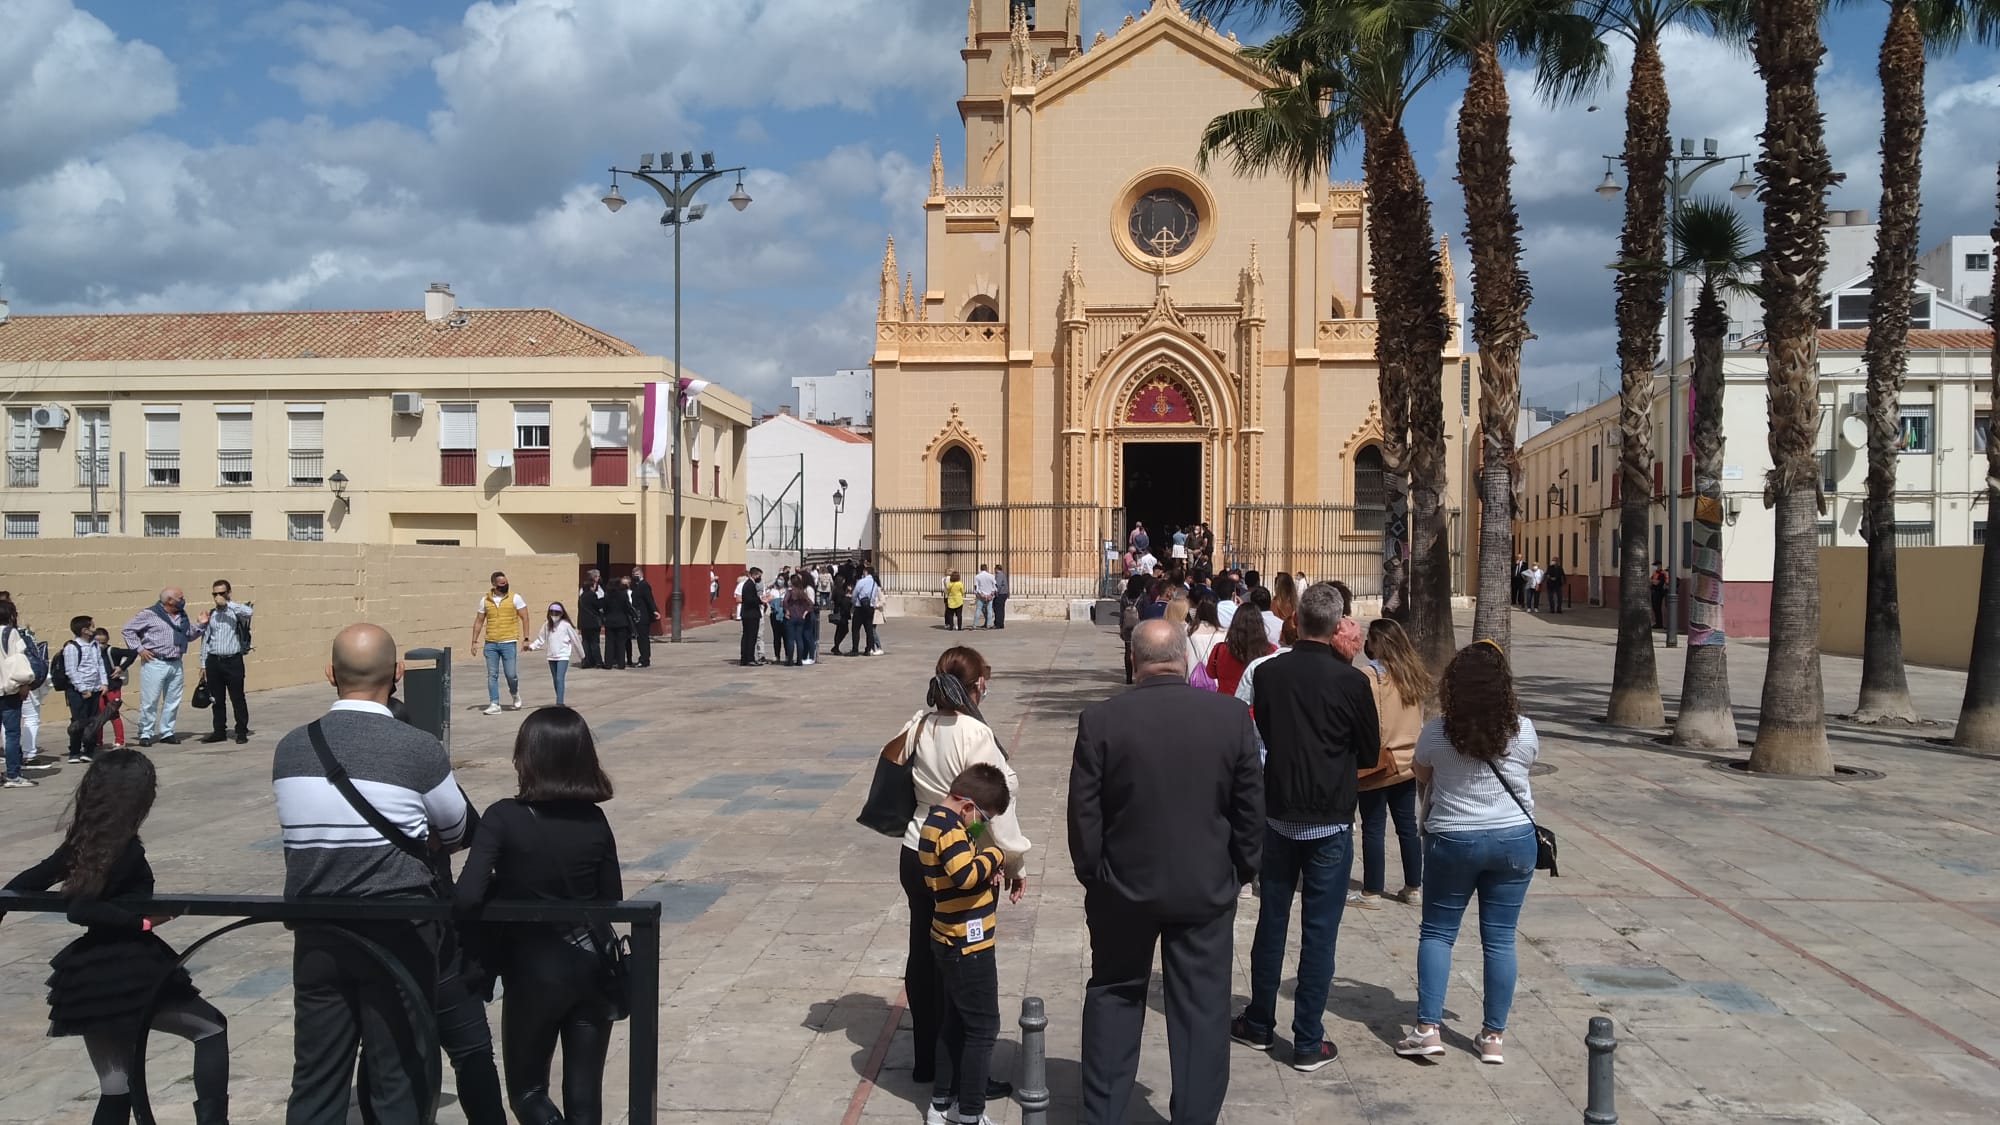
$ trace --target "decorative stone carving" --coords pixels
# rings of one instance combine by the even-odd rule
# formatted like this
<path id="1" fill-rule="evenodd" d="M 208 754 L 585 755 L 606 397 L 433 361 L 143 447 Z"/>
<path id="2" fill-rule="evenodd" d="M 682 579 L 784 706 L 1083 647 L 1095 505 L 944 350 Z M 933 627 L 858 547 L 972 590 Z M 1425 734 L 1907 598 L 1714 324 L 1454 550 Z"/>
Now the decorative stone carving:
<path id="1" fill-rule="evenodd" d="M 1250 249 L 1249 263 L 1240 274 L 1239 293 L 1239 302 L 1242 306 L 1244 319 L 1263 321 L 1266 317 L 1263 291 L 1264 281 L 1259 261 L 1256 243 L 1252 241 Z"/>
<path id="2" fill-rule="evenodd" d="M 1031 87 L 1035 84 L 1038 65 L 1032 51 L 1025 6 L 1015 6 L 1013 10 L 1013 17 L 1010 32 L 1009 61 L 1004 73 L 1004 83 L 1011 88 Z"/>
<path id="3" fill-rule="evenodd" d="M 897 266 L 893 236 L 888 236 L 880 274 L 880 294 L 878 302 L 878 322 L 893 322 L 901 320 L 901 305 L 896 280 Z"/>
<path id="4" fill-rule="evenodd" d="M 913 274 L 906 274 L 901 298 L 902 312 L 902 319 L 906 322 L 915 322 L 921 319 L 916 303 L 913 284 Z"/>
<path id="5" fill-rule="evenodd" d="M 926 448 L 924 455 L 926 460 L 935 461 L 940 453 L 952 444 L 963 445 L 981 461 L 987 460 L 987 453 L 983 444 L 965 423 L 959 403 L 953 402 L 950 407 L 948 419 Z"/>
<path id="6" fill-rule="evenodd" d="M 1341 458 L 1351 464 L 1356 454 L 1364 445 L 1383 442 L 1385 436 L 1379 401 L 1371 398 L 1368 411 L 1363 420 L 1351 434 L 1342 448 Z"/>
<path id="7" fill-rule="evenodd" d="M 1337 182 L 1329 186 L 1328 208 L 1331 212 L 1360 214 L 1364 206 L 1365 194 L 1363 186 L 1355 182 Z"/>
<path id="8" fill-rule="evenodd" d="M 949 217 L 980 217 L 1000 215 L 1004 208 L 1005 186 L 997 183 L 980 187 L 952 187 L 942 191 L 945 201 L 945 214 Z"/>
<path id="9" fill-rule="evenodd" d="M 1071 261 L 1065 273 L 1058 308 L 1058 318 L 1066 324 L 1084 322 L 1087 318 L 1085 308 L 1085 293 L 1078 247 L 1073 243 Z"/>
<path id="10" fill-rule="evenodd" d="M 934 137 L 934 148 L 930 168 L 930 196 L 934 198 L 943 196 L 945 192 L 943 162 L 941 148 L 941 137 Z"/>

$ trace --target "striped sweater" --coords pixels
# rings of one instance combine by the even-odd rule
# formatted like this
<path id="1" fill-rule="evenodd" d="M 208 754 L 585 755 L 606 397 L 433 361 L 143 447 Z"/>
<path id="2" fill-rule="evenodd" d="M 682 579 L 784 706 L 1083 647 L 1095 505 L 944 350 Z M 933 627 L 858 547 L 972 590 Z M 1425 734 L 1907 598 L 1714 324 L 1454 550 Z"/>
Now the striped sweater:
<path id="1" fill-rule="evenodd" d="M 1005 859 L 1000 849 L 991 845 L 976 847 L 966 831 L 966 821 L 954 810 L 945 806 L 932 807 L 922 826 L 918 850 L 925 881 L 935 898 L 931 935 L 934 941 L 968 954 L 994 947 L 998 897 L 993 882 Z"/>

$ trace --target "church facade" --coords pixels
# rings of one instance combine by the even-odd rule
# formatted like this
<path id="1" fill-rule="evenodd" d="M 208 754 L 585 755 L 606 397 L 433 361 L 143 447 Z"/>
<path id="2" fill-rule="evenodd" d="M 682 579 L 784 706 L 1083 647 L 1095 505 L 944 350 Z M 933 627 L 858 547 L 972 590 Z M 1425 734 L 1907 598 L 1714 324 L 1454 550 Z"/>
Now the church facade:
<path id="1" fill-rule="evenodd" d="M 1360 185 L 1233 173 L 1226 158 L 1198 168 L 1199 135 L 1215 115 L 1254 104 L 1265 82 L 1234 41 L 1163 0 L 1084 43 L 1078 1 L 971 0 L 964 48 L 963 173 L 948 177 L 941 142 L 933 151 L 923 247 L 888 245 L 882 262 L 874 357 L 878 553 L 891 591 L 934 591 L 942 571 L 1005 561 L 1017 596 L 1083 597 L 1098 591 L 1107 541 L 1122 544 L 1131 525 L 1210 525 L 1219 560 L 1346 579 L 1363 593 L 1379 589 L 1382 515 L 1381 436 L 1365 202 Z M 1466 428 L 1476 422 L 1476 376 L 1456 329 L 1439 362 L 1452 470 L 1446 506 L 1463 512 Z M 1454 308 L 1448 248 L 1444 300 Z"/>

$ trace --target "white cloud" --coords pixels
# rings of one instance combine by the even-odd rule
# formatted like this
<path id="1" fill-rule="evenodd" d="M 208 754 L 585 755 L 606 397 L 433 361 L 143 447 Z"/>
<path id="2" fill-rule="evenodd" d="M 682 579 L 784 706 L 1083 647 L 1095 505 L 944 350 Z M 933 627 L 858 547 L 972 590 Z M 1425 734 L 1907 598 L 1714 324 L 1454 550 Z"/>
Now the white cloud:
<path id="1" fill-rule="evenodd" d="M 104 141 L 124 134 L 178 107 L 175 70 L 158 49 L 140 41 L 121 41 L 102 21 L 64 0 L 0 0 L 0 109 L 0 187 L 23 182 Z"/>
<path id="2" fill-rule="evenodd" d="M 343 104 L 361 107 L 378 99 L 401 77 L 426 65 L 438 50 L 435 41 L 400 25 L 377 29 L 348 11 L 316 4 L 291 3 L 270 14 L 258 22 L 278 28 L 282 37 L 300 52 L 299 62 L 270 68 L 269 74 L 275 81 L 295 87 L 306 104 L 321 107 Z"/>

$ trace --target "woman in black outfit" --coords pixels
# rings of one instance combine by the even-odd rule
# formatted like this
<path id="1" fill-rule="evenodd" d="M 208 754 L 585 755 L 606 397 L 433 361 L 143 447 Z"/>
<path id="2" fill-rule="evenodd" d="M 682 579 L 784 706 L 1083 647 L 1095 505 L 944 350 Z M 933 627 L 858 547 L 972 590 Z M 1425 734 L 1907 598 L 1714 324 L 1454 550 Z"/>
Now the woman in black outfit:
<path id="1" fill-rule="evenodd" d="M 93 1125 L 123 1125 L 130 1120 L 132 1055 L 141 1017 L 158 992 L 150 1027 L 191 1040 L 194 1045 L 195 1120 L 200 1125 L 225 1125 L 228 1119 L 228 1052 L 225 1017 L 199 995 L 187 973 L 176 966 L 178 954 L 152 931 L 167 918 L 142 916 L 116 901 L 152 897 L 154 878 L 137 833 L 156 797 L 156 774 L 150 759 L 135 750 L 113 750 L 97 756 L 76 791 L 64 843 L 54 854 L 11 880 L 5 890 L 43 893 L 60 881 L 69 904 L 68 919 L 88 930 L 54 956 L 47 984 L 52 1036 L 81 1036 L 101 1085 Z"/>
<path id="2" fill-rule="evenodd" d="M 484 814 L 455 891 L 459 909 L 473 913 L 485 899 L 616 902 L 623 898 L 615 838 L 599 805 L 613 796 L 613 785 L 601 768 L 587 723 L 576 710 L 547 706 L 531 713 L 518 732 L 513 755 L 520 795 L 494 803 Z M 505 1085 L 516 1116 L 525 1125 L 596 1125 L 602 1119 L 602 1080 L 614 1012 L 600 985 L 600 960 L 592 927 L 581 924 L 499 925 L 494 954 L 504 986 L 502 1036 Z M 563 1052 L 563 1105 L 559 1109 L 548 1092 L 551 1063 L 559 1042 Z"/>

